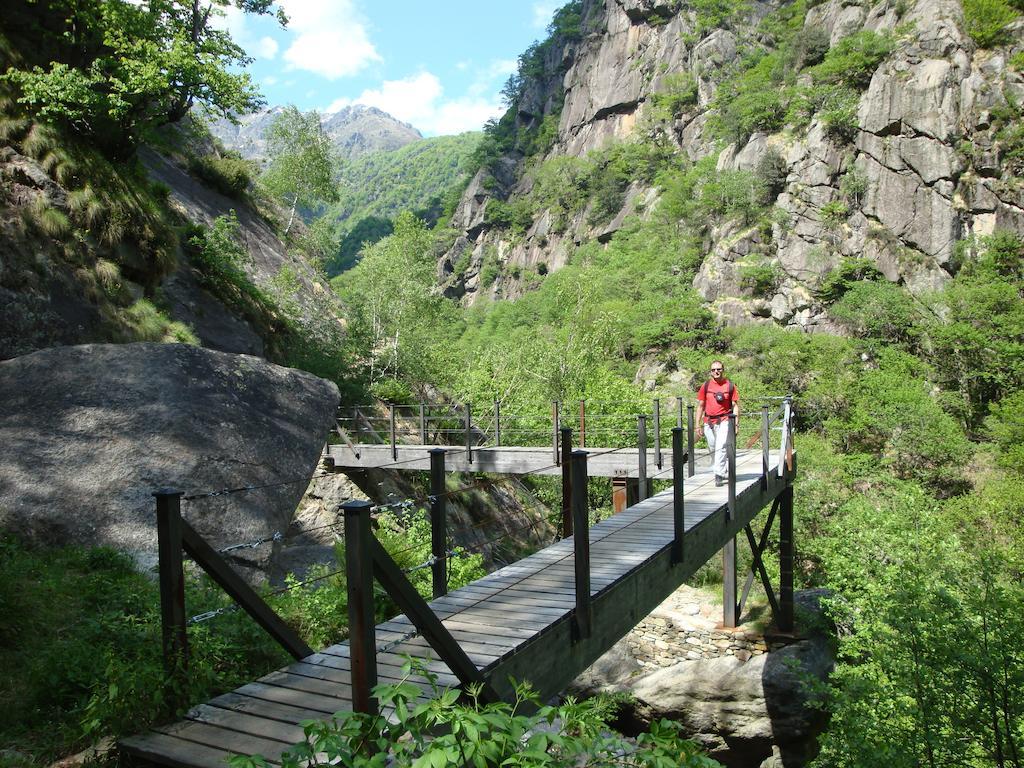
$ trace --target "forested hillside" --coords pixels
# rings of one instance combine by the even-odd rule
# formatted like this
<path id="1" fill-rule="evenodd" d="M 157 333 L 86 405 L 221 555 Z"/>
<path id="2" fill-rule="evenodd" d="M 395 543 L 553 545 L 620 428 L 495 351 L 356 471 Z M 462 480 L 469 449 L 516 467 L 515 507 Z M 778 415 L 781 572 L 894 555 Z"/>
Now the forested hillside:
<path id="1" fill-rule="evenodd" d="M 395 218 L 404 211 L 411 211 L 433 226 L 446 211 L 451 212 L 468 179 L 467 162 L 479 143 L 480 133 L 467 133 L 461 135 L 429 138 L 408 144 L 394 151 L 366 154 L 342 163 L 340 168 L 339 199 L 327 212 L 327 216 L 338 220 L 344 232 L 338 252 L 327 264 L 328 274 L 335 275 L 352 266 L 364 244 L 375 242 L 393 231 Z"/>
<path id="2" fill-rule="evenodd" d="M 511 410 L 543 413 L 551 400 L 591 399 L 635 404 L 650 396 L 691 396 L 718 357 L 752 409 L 761 395 L 793 393 L 798 401 L 800 476 L 796 491 L 801 582 L 833 589 L 840 664 L 819 702 L 832 714 L 818 766 L 1019 765 L 1024 744 L 1024 661 L 1016 641 L 1024 627 L 1021 443 L 1024 438 L 1024 219 L 1017 157 L 1024 43 L 1020 9 L 1001 0 L 897 3 L 570 3 L 557 12 L 548 39 L 527 50 L 506 89 L 509 112 L 488 127 L 476 159 L 481 165 L 448 226 L 429 230 L 409 218 L 336 282 L 353 311 L 352 336 L 372 391 L 400 399 L 435 385 L 468 402 L 506 402 Z M 436 274 L 459 306 L 435 293 Z"/>
<path id="3" fill-rule="evenodd" d="M 1021 766 L 1024 747 L 1024 217 L 1021 174 L 1024 33 L 1021 0 L 847 0 L 731 3 L 720 0 L 574 0 L 556 12 L 547 37 L 524 52 L 504 92 L 509 110 L 483 133 L 423 142 L 344 170 L 348 185 L 334 187 L 321 122 L 290 108 L 274 132 L 273 160 L 264 172 L 190 128 L 186 116 L 196 102 L 223 115 L 261 107 L 239 47 L 191 3 L 71 0 L 5 9 L 0 46 L 0 332 L 2 357 L 83 341 L 175 341 L 255 352 L 336 380 L 349 399 L 450 398 L 545 418 L 552 400 L 600 399 L 626 416 L 656 397 L 692 398 L 713 359 L 722 359 L 749 416 L 765 395 L 794 394 L 798 427 L 797 542 L 799 586 L 827 588 L 839 665 L 816 699 L 830 715 L 817 766 Z M 160 694 L 158 602 L 152 585 L 115 552 L 35 551 L 6 531 L 0 548 L 0 666 L 4 736 L 19 748 L 10 763 L 29 766 L 172 715 Z M 238 615 L 220 633 L 197 627 L 192 699 L 231 687 L 281 659 Z M 322 590 L 298 591 L 274 603 L 313 643 L 344 633 L 344 581 L 335 578 Z M 329 216 L 303 226 L 299 213 L 329 208 L 388 224 L 342 241 Z M 395 552 L 423 548 L 424 533 L 385 519 Z M 349 264 L 353 245 L 385 233 L 327 288 L 321 266 Z M 202 609 L 225 605 L 206 581 L 188 586 Z M 414 177 L 432 186 L 430 212 L 404 182 Z M 537 498 L 559 504 L 553 485 L 535 484 Z M 244 11 L 273 14 L 271 2 L 245 0 Z M 371 179 L 384 181 L 375 195 L 355 196 Z M 481 563 L 467 559 L 462 577 L 472 578 Z"/>

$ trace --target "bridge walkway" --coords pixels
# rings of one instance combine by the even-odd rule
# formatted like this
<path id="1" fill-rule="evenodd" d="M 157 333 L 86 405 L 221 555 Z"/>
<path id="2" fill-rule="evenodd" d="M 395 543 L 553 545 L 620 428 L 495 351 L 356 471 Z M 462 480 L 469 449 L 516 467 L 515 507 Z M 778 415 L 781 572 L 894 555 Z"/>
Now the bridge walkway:
<path id="1" fill-rule="evenodd" d="M 563 540 L 428 604 L 493 688 L 504 698 L 512 692 L 508 678 L 531 681 L 543 698 L 557 693 L 608 649 L 750 523 L 764 507 L 787 497 L 791 516 L 792 473 L 778 472 L 778 452 L 773 452 L 768 473 L 762 473 L 762 450 L 739 450 L 736 455 L 735 507 L 730 514 L 727 487 L 717 487 L 706 465 L 685 480 L 685 531 L 681 560 L 671 554 L 674 533 L 672 488 L 592 526 L 589 531 L 593 620 L 590 636 L 580 638 L 573 628 L 575 596 L 573 539 Z M 311 719 L 327 720 L 334 712 L 353 709 L 348 642 L 334 645 L 190 710 L 183 720 L 119 742 L 123 753 L 161 766 L 222 768 L 229 754 L 262 754 L 270 763 L 278 763 L 283 752 L 304 738 L 300 722 Z M 380 684 L 399 681 L 406 655 L 421 659 L 442 686 L 457 686 L 460 682 L 403 615 L 376 626 L 377 667 Z"/>

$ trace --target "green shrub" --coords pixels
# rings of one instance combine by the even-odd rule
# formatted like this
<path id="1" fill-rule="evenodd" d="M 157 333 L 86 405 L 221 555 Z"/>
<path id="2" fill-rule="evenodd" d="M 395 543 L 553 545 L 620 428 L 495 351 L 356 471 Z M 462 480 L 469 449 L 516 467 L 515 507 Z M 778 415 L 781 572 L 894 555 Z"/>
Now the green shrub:
<path id="1" fill-rule="evenodd" d="M 854 208 L 858 208 L 862 205 L 868 189 L 868 179 L 865 173 L 856 168 L 852 168 L 844 173 L 840 181 L 840 190 L 843 195 L 845 200 Z"/>
<path id="2" fill-rule="evenodd" d="M 767 296 L 773 294 L 783 279 L 783 274 L 777 263 L 762 261 L 740 266 L 740 287 L 756 296 Z"/>
<path id="3" fill-rule="evenodd" d="M 841 40 L 830 49 L 822 62 L 810 70 L 816 83 L 837 84 L 859 91 L 867 87 L 876 69 L 895 48 L 895 41 L 891 36 L 868 30 L 863 30 Z"/>
<path id="4" fill-rule="evenodd" d="M 980 48 L 994 48 L 1009 41 L 1007 27 L 1019 14 L 1004 0 L 963 0 L 964 21 L 965 31 Z"/>
<path id="5" fill-rule="evenodd" d="M 189 169 L 216 190 L 233 199 L 242 199 L 251 186 L 256 169 L 255 164 L 236 155 L 219 156 L 206 155 L 189 158 Z"/>
<path id="6" fill-rule="evenodd" d="M 772 205 L 780 193 L 784 191 L 789 170 L 788 164 L 783 156 L 776 149 L 769 148 L 759 160 L 754 172 L 761 183 L 763 191 L 762 202 L 766 205 Z"/>
<path id="7" fill-rule="evenodd" d="M 817 293 L 822 300 L 827 303 L 833 303 L 841 298 L 851 287 L 862 281 L 875 281 L 885 279 L 871 259 L 860 257 L 844 257 L 838 266 L 827 275 Z"/>
<path id="8" fill-rule="evenodd" d="M 878 342 L 916 348 L 919 343 L 922 332 L 922 318 L 906 291 L 894 284 L 886 281 L 866 281 L 850 286 L 829 310 L 830 316 L 856 336 Z"/>
<path id="9" fill-rule="evenodd" d="M 613 700 L 601 697 L 580 702 L 570 698 L 557 707 L 543 706 L 527 684 L 514 684 L 514 702 L 481 703 L 478 688 L 472 687 L 464 698 L 457 689 L 440 689 L 436 675 L 411 660 L 404 667 L 402 681 L 374 687 L 374 695 L 384 710 L 395 712 L 393 717 L 341 712 L 325 722 L 310 722 L 305 727 L 305 741 L 284 753 L 280 762 L 284 768 L 325 768 L 338 764 L 360 768 L 386 765 L 401 768 L 458 765 L 492 768 L 514 765 L 541 765 L 557 768 L 580 765 L 675 766 L 682 768 L 720 768 L 718 763 L 702 755 L 696 745 L 681 738 L 681 725 L 665 720 L 656 722 L 632 744 L 609 734 L 608 722 L 615 709 Z M 230 768 L 269 768 L 263 757 L 236 756 L 229 760 Z M 426 690 L 410 680 L 426 680 Z"/>
<path id="10" fill-rule="evenodd" d="M 1024 475 L 1024 390 L 1010 394 L 992 406 L 990 413 L 985 422 L 986 431 L 995 444 L 999 447 L 998 461 L 1000 465 L 1011 471 Z"/>
<path id="11" fill-rule="evenodd" d="M 694 76 L 687 72 L 669 74 L 664 78 L 661 91 L 652 94 L 650 98 L 653 106 L 655 119 L 668 121 L 677 119 L 683 115 L 687 109 L 697 104 L 698 94 L 697 82 Z"/>
<path id="12" fill-rule="evenodd" d="M 827 229 L 836 229 L 845 222 L 849 215 L 849 207 L 845 202 L 838 200 L 832 200 L 821 207 L 821 214 L 823 223 Z"/>

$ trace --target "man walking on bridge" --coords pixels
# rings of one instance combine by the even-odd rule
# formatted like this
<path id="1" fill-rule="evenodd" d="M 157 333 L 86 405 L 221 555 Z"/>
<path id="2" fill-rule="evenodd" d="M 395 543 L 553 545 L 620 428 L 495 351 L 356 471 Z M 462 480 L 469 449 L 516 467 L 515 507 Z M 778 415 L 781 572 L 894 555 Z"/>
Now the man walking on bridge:
<path id="1" fill-rule="evenodd" d="M 724 376 L 724 364 L 717 359 L 710 366 L 711 379 L 703 384 L 697 392 L 697 422 L 703 421 L 705 437 L 712 456 L 712 465 L 717 487 L 726 483 L 728 472 L 727 449 L 729 437 L 729 415 L 734 414 L 738 425 L 739 412 L 739 396 L 734 384 Z"/>

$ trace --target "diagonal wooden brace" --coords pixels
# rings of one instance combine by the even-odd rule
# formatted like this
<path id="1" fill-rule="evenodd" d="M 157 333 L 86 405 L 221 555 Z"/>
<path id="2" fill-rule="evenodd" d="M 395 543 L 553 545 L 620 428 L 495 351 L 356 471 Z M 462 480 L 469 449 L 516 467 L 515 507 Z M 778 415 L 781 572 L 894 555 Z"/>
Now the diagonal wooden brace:
<path id="1" fill-rule="evenodd" d="M 752 569 L 747 573 L 740 601 L 740 611 L 741 615 L 751 589 L 756 571 L 760 577 L 773 612 L 773 616 L 777 619 L 779 608 L 775 595 L 762 560 L 762 556 L 767 546 L 768 539 L 779 505 L 779 499 L 775 498 L 759 542 L 755 542 L 752 530 L 749 525 L 745 526 L 746 533 L 754 560 Z"/>
<path id="2" fill-rule="evenodd" d="M 486 702 L 495 702 L 500 699 L 487 681 L 435 614 L 427 603 L 411 584 L 391 557 L 375 537 L 370 537 L 374 576 L 439 656 L 464 685 L 473 683 L 481 685 L 480 699 Z"/>

